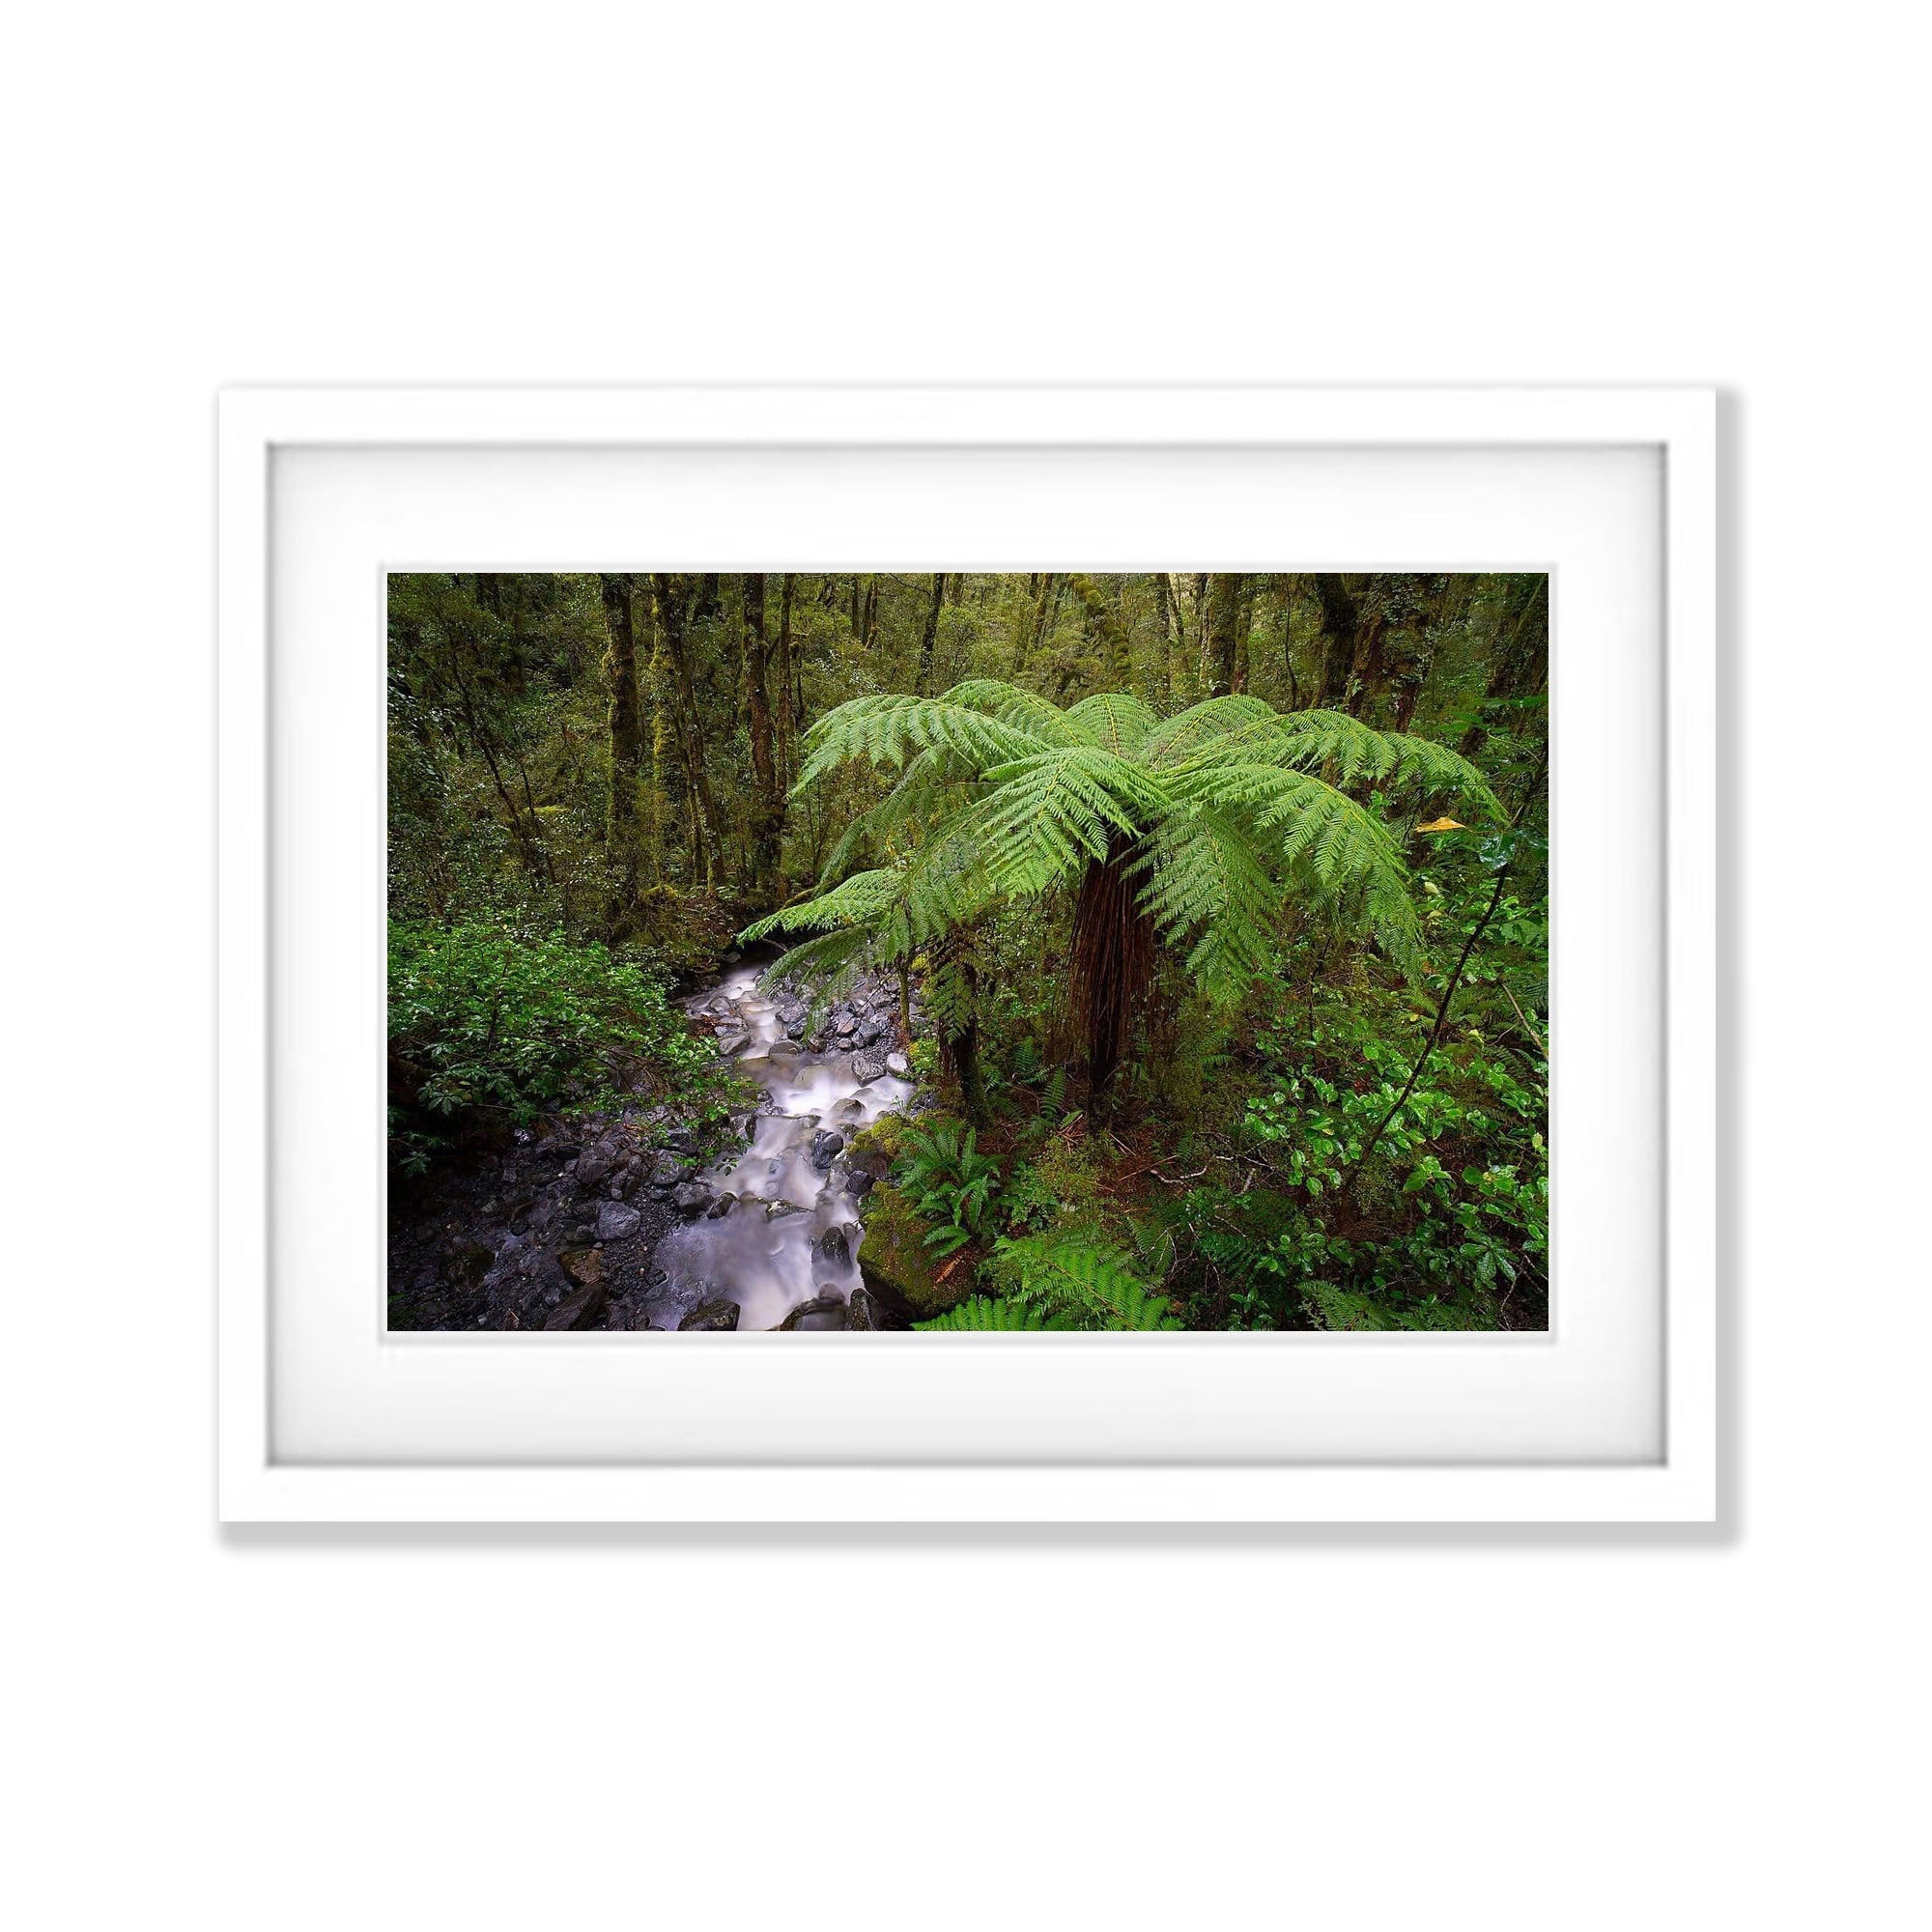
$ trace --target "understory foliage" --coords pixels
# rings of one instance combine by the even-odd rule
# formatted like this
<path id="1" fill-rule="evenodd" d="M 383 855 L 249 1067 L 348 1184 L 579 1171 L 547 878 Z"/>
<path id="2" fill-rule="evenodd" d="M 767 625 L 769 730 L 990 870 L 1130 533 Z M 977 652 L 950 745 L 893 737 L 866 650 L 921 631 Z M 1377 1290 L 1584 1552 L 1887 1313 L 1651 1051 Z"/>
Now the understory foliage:
<path id="1" fill-rule="evenodd" d="M 421 923 L 391 923 L 387 959 L 391 1149 L 405 1172 L 421 1173 L 437 1151 L 460 1135 L 530 1123 L 544 1114 L 610 1105 L 629 1095 L 657 1096 L 673 1090 L 698 1097 L 719 1083 L 716 1057 L 693 1037 L 667 1002 L 664 983 L 595 946 L 574 947 L 560 934 L 524 938 L 482 923 L 440 929 Z"/>
<path id="2" fill-rule="evenodd" d="M 393 1127 L 398 1157 L 415 1166 L 458 1143 L 639 1088 L 709 1105 L 667 987 L 714 970 L 736 943 L 829 1003 L 862 968 L 880 970 L 933 1028 L 899 1039 L 942 1113 L 905 1125 L 891 1192 L 909 1251 L 929 1257 L 941 1326 L 1406 1329 L 1548 1325 L 1548 582 L 1538 574 L 744 574 L 399 575 L 389 584 Z"/>

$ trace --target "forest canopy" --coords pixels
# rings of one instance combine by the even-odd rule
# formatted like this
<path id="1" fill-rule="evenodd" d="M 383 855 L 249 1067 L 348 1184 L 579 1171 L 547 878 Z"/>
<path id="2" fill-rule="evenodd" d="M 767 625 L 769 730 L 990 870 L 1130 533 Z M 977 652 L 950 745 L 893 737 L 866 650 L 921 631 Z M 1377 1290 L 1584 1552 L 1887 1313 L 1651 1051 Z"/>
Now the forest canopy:
<path id="1" fill-rule="evenodd" d="M 879 1150 L 856 1264 L 880 1295 L 935 1327 L 1493 1328 L 1547 1325 L 1547 580 L 1540 575 L 1377 573 L 693 574 L 397 574 L 388 584 L 391 1127 L 401 1216 L 444 1215 L 466 1179 L 556 1120 L 618 1121 L 648 1149 L 686 1134 L 697 1161 L 744 1126 L 747 1088 L 690 1004 L 743 955 L 801 1012 L 791 1041 L 838 1048 L 871 988 L 919 1101 L 868 1125 L 841 1159 Z M 456 1265 L 442 1249 L 398 1305 L 426 1322 L 520 1320 L 429 1279 Z"/>

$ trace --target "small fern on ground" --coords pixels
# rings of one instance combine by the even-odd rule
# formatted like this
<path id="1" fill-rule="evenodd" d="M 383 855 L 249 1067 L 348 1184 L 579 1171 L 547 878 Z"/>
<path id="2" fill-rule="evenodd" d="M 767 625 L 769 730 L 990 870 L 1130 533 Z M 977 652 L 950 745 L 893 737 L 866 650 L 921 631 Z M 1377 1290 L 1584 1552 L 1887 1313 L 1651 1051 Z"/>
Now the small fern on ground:
<path id="1" fill-rule="evenodd" d="M 1001 1184 L 998 1161 L 978 1151 L 976 1129 L 950 1122 L 937 1122 L 928 1127 L 907 1126 L 894 1179 L 923 1216 L 943 1222 L 924 1237 L 924 1244 L 944 1255 L 953 1253 L 980 1232 L 993 1196 Z"/>

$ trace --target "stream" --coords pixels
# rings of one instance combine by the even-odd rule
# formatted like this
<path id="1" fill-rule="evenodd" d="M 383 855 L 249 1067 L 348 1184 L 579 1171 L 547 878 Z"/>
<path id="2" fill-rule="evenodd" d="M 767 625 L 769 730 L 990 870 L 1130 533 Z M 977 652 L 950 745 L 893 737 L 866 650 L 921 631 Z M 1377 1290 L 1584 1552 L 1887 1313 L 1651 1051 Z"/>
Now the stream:
<path id="1" fill-rule="evenodd" d="M 801 1330 L 843 1328 L 852 1293 L 859 1285 L 860 1207 L 871 1179 L 841 1158 L 849 1137 L 884 1114 L 904 1111 L 916 1091 L 878 1001 L 870 1008 L 836 1007 L 826 1040 L 839 1051 L 807 1050 L 805 1001 L 797 994 L 758 992 L 759 967 L 742 965 L 712 990 L 685 1001 L 685 1010 L 701 1025 L 708 1025 L 763 1094 L 748 1147 L 704 1172 L 699 1183 L 715 1197 L 703 1213 L 666 1234 L 654 1256 L 665 1276 L 647 1310 L 654 1326 L 674 1327 L 690 1313 L 721 1300 L 738 1304 L 738 1332 L 777 1328 L 802 1305 L 818 1299 L 826 1305 L 798 1316 L 790 1325 Z"/>

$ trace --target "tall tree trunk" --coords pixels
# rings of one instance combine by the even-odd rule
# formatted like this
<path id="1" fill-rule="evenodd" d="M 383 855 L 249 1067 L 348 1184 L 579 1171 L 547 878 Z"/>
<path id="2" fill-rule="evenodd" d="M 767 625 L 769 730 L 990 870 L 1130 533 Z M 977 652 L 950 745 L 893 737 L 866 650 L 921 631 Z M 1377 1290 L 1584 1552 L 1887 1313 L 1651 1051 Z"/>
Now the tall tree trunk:
<path id="1" fill-rule="evenodd" d="M 750 817 L 751 848 L 751 881 L 753 896 L 761 906 L 778 904 L 784 800 L 779 775 L 769 680 L 771 651 L 766 630 L 766 579 L 763 573 L 748 573 L 743 580 L 743 631 L 753 778 Z"/>
<path id="2" fill-rule="evenodd" d="M 1175 611 L 1168 573 L 1155 571 L 1151 576 L 1157 611 L 1160 660 L 1158 673 L 1152 682 L 1158 696 L 1163 703 L 1171 702 L 1173 696 L 1173 665 L 1175 645 Z"/>
<path id="3" fill-rule="evenodd" d="M 687 776 L 704 833 L 704 848 L 699 868 L 707 886 L 717 886 L 718 866 L 724 853 L 724 842 L 717 807 L 707 772 L 702 726 L 696 695 L 678 581 L 671 575 L 656 574 L 652 579 L 657 624 L 673 679 L 681 745 L 686 758 Z"/>
<path id="4" fill-rule="evenodd" d="M 777 648 L 777 668 L 779 690 L 778 732 L 781 787 L 788 789 L 797 770 L 796 746 L 798 715 L 793 687 L 793 623 L 796 573 L 784 573 L 781 582 L 780 632 Z"/>
<path id="5" fill-rule="evenodd" d="M 1250 679 L 1250 644 L 1254 608 L 1258 580 L 1250 576 L 1243 579 L 1242 589 L 1236 600 L 1236 646 L 1232 688 L 1235 693 L 1246 693 Z"/>
<path id="6" fill-rule="evenodd" d="M 643 850 L 639 806 L 644 757 L 634 610 L 635 584 L 629 574 L 604 575 L 600 581 L 606 619 L 610 782 L 607 810 L 607 854 L 611 885 L 606 916 L 607 932 L 613 942 L 629 935 L 641 884 Z"/>
<path id="7" fill-rule="evenodd" d="M 1130 641 L 1125 626 L 1092 578 L 1074 573 L 1066 581 L 1084 609 L 1091 635 L 1098 645 L 1114 691 L 1128 693 L 1132 690 L 1132 670 Z"/>
<path id="8" fill-rule="evenodd" d="M 1188 661 L 1187 622 L 1179 582 L 1175 573 L 1161 573 L 1161 579 L 1167 589 L 1168 603 L 1174 625 L 1174 650 L 1171 681 L 1178 686 L 1184 681 Z"/>
<path id="9" fill-rule="evenodd" d="M 1389 630 L 1386 582 L 1374 577 L 1359 601 L 1359 617 L 1350 670 L 1348 709 L 1352 715 L 1360 718 L 1372 700 L 1387 687 L 1389 671 L 1384 648 Z"/>
<path id="10" fill-rule="evenodd" d="M 1216 573 L 1209 576 L 1208 592 L 1208 695 L 1216 696 L 1229 695 L 1236 689 L 1241 603 L 1244 581 L 1240 574 Z"/>
<path id="11" fill-rule="evenodd" d="M 1049 627 L 1064 586 L 1064 578 L 1048 572 L 1039 579 L 1037 593 L 1030 626 L 1020 628 L 1011 666 L 1012 675 L 1018 676 L 1039 649 Z"/>
<path id="12" fill-rule="evenodd" d="M 1154 922 L 1141 904 L 1140 880 L 1133 868 L 1138 842 L 1115 834 L 1105 862 L 1089 862 L 1076 901 L 1071 967 L 1075 1025 L 1084 1033 L 1088 1063 L 1090 1118 L 1104 1122 L 1111 1108 L 1118 1068 L 1131 1048 L 1133 1030 L 1145 1012 L 1154 963 Z"/>
<path id="13" fill-rule="evenodd" d="M 1346 700 L 1353 659 L 1359 613 L 1355 600 L 1340 574 L 1316 574 L 1314 581 L 1321 613 L 1322 643 L 1321 676 L 1317 701 L 1318 709 L 1338 709 Z"/>
<path id="14" fill-rule="evenodd" d="M 1485 693 L 1485 704 L 1501 698 L 1525 696 L 1543 689 L 1548 678 L 1548 578 L 1542 575 L 1522 579 L 1516 595 L 1506 597 L 1496 629 L 1491 673 Z M 1465 757 L 1475 757 L 1481 751 L 1489 731 L 1480 712 L 1463 736 L 1460 749 Z"/>
<path id="15" fill-rule="evenodd" d="M 978 1019 L 978 974 L 969 959 L 961 962 L 960 972 L 966 987 L 966 1016 L 952 1041 L 953 1057 L 967 1120 L 976 1127 L 984 1129 L 990 1122 L 980 1060 Z"/>
<path id="16" fill-rule="evenodd" d="M 939 615 L 944 601 L 947 577 L 946 573 L 935 573 L 932 578 L 932 591 L 922 636 L 915 690 L 922 696 L 929 695 L 929 686 Z"/>
<path id="17" fill-rule="evenodd" d="M 1281 652 L 1283 668 L 1288 684 L 1290 710 L 1301 709 L 1300 692 L 1293 655 L 1293 621 L 1295 582 L 1293 575 L 1284 575 L 1281 579 Z"/>

